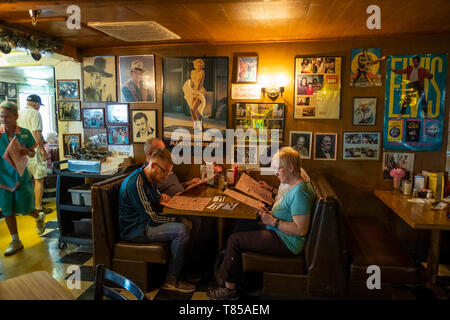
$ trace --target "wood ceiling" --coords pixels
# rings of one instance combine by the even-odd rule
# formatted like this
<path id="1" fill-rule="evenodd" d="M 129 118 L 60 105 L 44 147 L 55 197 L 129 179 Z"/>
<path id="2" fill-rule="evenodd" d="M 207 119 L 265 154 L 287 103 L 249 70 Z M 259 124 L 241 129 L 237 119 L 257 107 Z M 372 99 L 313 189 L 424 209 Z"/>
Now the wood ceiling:
<path id="1" fill-rule="evenodd" d="M 0 1 L 0 24 L 61 38 L 67 45 L 78 48 L 111 47 L 168 43 L 208 43 L 212 44 L 225 43 L 267 42 L 329 39 L 364 38 L 402 36 L 411 36 L 415 34 L 450 34 L 450 0 L 299 0 L 289 1 L 251 0 L 243 1 L 229 0 L 127 1 L 88 1 L 84 0 L 38 1 L 11 1 Z M 87 26 L 88 22 L 98 22 L 143 21 L 153 20 L 180 36 L 181 39 L 162 42 L 130 43 L 109 36 Z M 366 26 L 367 13 L 365 8 L 376 3 L 381 9 L 381 30 L 369 30 Z M 81 9 L 81 30 L 69 30 L 66 25 L 67 7 L 76 3 Z M 32 27 L 28 9 L 38 9 L 43 10 L 36 26 Z"/>

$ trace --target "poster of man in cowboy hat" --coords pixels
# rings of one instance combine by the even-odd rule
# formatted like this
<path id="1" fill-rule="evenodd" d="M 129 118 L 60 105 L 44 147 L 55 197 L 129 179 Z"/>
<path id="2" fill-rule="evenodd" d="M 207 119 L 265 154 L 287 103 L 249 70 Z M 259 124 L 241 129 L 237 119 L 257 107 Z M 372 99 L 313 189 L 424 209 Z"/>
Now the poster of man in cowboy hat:
<path id="1" fill-rule="evenodd" d="M 154 55 L 144 55 L 142 56 L 123 56 L 119 57 L 119 61 L 120 91 L 121 95 L 120 102 L 155 102 L 155 84 L 154 61 Z"/>
<path id="2" fill-rule="evenodd" d="M 83 60 L 83 86 L 84 102 L 116 101 L 116 90 L 115 57 L 85 57 Z"/>

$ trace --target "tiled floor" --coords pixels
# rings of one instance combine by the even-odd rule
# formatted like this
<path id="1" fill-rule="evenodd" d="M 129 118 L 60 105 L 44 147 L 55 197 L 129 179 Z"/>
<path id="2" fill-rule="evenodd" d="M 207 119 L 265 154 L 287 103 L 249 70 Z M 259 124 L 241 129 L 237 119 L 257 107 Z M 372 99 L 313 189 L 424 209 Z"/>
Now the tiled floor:
<path id="1" fill-rule="evenodd" d="M 79 267 L 81 275 L 81 284 L 79 289 L 68 289 L 76 299 L 85 300 L 92 300 L 94 295 L 94 274 L 92 252 L 92 248 L 88 246 L 80 246 L 68 243 L 66 250 L 60 250 L 58 246 L 59 233 L 54 203 L 53 207 L 53 212 L 47 215 L 46 223 L 47 231 L 40 237 L 36 234 L 34 218 L 19 215 L 17 219 L 20 238 L 24 245 L 24 249 L 10 257 L 4 257 L 3 252 L 8 246 L 11 240 L 4 219 L 0 219 L 0 281 L 38 270 L 44 270 L 48 272 L 67 289 L 70 284 L 70 277 L 73 273 L 73 266 Z M 197 291 L 192 294 L 184 294 L 161 289 L 155 289 L 146 293 L 147 298 L 153 300 L 207 300 L 206 292 L 208 288 L 214 285 L 211 272 L 205 272 L 202 279 L 197 284 Z M 425 286 L 412 289 L 393 289 L 392 300 L 431 300 L 436 299 Z M 264 299 L 258 286 L 258 281 L 250 279 L 252 290 L 248 290 L 240 297 L 244 300 L 253 300 Z M 450 267 L 441 265 L 440 270 L 440 276 L 450 276 Z M 267 297 L 273 299 L 278 297 Z M 450 297 L 450 292 L 446 292 Z"/>

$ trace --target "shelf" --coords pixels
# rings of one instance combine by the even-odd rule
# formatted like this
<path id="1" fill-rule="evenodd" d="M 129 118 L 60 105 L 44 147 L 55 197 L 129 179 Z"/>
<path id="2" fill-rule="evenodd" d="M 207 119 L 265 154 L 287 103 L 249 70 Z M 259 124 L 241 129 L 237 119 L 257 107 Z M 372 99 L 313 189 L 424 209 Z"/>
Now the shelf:
<path id="1" fill-rule="evenodd" d="M 91 206 L 83 206 L 73 205 L 61 204 L 60 206 L 60 210 L 72 211 L 81 212 L 91 213 Z"/>

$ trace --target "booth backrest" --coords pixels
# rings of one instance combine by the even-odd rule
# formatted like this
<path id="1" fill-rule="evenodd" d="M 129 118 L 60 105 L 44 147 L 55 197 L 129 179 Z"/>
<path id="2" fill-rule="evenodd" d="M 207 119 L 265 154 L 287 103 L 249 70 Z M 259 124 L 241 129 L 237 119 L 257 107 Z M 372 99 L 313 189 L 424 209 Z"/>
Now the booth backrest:
<path id="1" fill-rule="evenodd" d="M 308 292 L 331 293 L 341 293 L 345 290 L 347 278 L 348 252 L 344 220 L 342 214 L 342 206 L 340 201 L 335 192 L 323 175 L 319 172 L 313 172 L 311 175 L 311 182 L 316 193 L 316 203 L 313 214 L 311 218 L 310 228 L 304 250 L 305 260 L 309 280 L 308 283 Z"/>
<path id="2" fill-rule="evenodd" d="M 128 173 L 122 175 L 94 184 L 91 189 L 92 197 L 93 240 L 94 254 L 94 265 L 101 264 L 110 269 L 113 256 L 113 252 L 114 244 L 119 241 L 118 213 L 119 199 L 119 192 L 121 184 L 125 178 L 130 174 Z"/>

